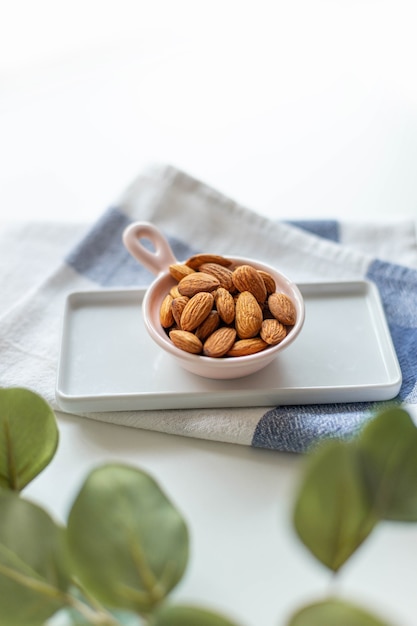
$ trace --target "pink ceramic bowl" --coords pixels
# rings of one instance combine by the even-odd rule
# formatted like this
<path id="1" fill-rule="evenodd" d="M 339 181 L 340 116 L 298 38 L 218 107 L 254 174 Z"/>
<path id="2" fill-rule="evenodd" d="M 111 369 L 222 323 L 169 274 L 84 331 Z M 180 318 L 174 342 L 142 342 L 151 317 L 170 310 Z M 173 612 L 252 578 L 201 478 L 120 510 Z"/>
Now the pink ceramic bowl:
<path id="1" fill-rule="evenodd" d="M 248 258 L 223 255 L 235 262 L 242 264 L 248 264 L 268 272 L 273 276 L 276 282 L 277 291 L 287 294 L 295 305 L 297 317 L 295 325 L 281 343 L 252 355 L 226 358 L 215 358 L 187 353 L 174 345 L 161 325 L 159 315 L 162 300 L 176 283 L 169 273 L 169 265 L 178 263 L 166 239 L 153 224 L 145 222 L 137 222 L 127 227 L 123 235 L 123 242 L 130 254 L 157 276 L 146 292 L 143 301 L 143 316 L 147 331 L 154 341 L 164 350 L 175 358 L 179 365 L 197 375 L 214 379 L 228 379 L 239 378 L 253 373 L 263 368 L 274 360 L 280 352 L 289 346 L 298 336 L 304 323 L 305 311 L 303 298 L 297 286 L 285 276 L 270 266 Z M 143 239 L 150 241 L 154 249 L 150 250 L 142 244 Z"/>

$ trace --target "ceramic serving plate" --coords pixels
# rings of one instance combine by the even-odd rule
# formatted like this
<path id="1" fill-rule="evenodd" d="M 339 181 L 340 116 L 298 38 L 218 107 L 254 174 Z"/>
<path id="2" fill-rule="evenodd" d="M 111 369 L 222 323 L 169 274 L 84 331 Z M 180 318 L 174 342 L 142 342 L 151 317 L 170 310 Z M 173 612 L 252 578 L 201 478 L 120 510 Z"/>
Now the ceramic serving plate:
<path id="1" fill-rule="evenodd" d="M 145 289 L 81 291 L 68 295 L 65 308 L 56 390 L 57 403 L 62 410 L 73 412 L 90 412 L 215 407 L 264 406 L 388 400 L 396 397 L 401 385 L 401 372 L 391 338 L 377 288 L 374 284 L 366 281 L 297 284 L 305 300 L 305 324 L 297 340 L 261 371 L 239 379 L 217 380 L 195 375 L 178 366 L 174 358 L 159 348 L 148 335 L 142 317 L 142 305 Z"/>

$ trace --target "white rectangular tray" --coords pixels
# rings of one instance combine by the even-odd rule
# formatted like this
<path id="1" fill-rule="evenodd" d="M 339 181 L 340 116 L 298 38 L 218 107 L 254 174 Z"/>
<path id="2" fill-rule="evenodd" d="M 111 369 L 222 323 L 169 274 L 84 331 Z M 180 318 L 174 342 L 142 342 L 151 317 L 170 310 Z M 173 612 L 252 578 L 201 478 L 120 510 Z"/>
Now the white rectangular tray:
<path id="1" fill-rule="evenodd" d="M 401 386 L 401 373 L 376 285 L 366 281 L 300 284 L 306 306 L 306 320 L 300 336 L 269 365 L 261 371 L 241 379 L 223 381 L 202 378 L 182 369 L 150 339 L 144 326 L 141 308 L 144 289 L 86 291 L 73 293 L 68 296 L 65 309 L 56 390 L 57 403 L 62 410 L 85 412 L 183 408 L 258 406 L 387 400 L 396 396 Z"/>

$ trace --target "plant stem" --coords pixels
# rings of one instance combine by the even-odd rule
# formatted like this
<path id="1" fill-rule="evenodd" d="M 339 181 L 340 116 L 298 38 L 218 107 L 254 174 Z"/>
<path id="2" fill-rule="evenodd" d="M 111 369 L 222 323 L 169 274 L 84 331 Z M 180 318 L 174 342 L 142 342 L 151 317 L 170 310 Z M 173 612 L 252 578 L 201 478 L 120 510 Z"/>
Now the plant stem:
<path id="1" fill-rule="evenodd" d="M 99 612 L 104 612 L 105 610 L 101 604 L 97 600 L 82 584 L 77 577 L 72 577 L 71 580 L 75 588 L 79 590 L 85 598 L 89 605 Z"/>
<path id="2" fill-rule="evenodd" d="M 162 587 L 148 563 L 144 552 L 140 544 L 133 538 L 131 538 L 130 542 L 132 558 L 136 566 L 138 575 L 143 584 L 147 598 L 151 605 L 154 606 L 160 602 L 166 595 L 166 590 Z"/>
<path id="3" fill-rule="evenodd" d="M 18 572 L 0 563 L 0 573 L 15 581 L 23 586 L 46 596 L 61 603 L 64 606 L 68 606 L 76 610 L 88 621 L 95 626 L 121 626 L 119 621 L 115 618 L 96 602 L 93 609 L 73 596 L 69 593 L 63 591 L 41 580 L 30 577 L 20 572 Z"/>
<path id="4" fill-rule="evenodd" d="M 95 626 L 121 626 L 120 622 L 103 608 L 98 606 L 93 609 L 70 594 L 64 594 L 66 597 L 66 604 L 77 611 L 91 624 Z"/>

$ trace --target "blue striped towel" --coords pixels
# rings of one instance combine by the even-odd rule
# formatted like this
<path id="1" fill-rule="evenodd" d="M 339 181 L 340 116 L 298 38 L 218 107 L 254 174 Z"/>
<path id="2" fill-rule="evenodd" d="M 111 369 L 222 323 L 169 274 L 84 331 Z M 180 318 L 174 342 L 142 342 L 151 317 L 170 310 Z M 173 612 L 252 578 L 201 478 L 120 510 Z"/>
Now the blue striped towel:
<path id="1" fill-rule="evenodd" d="M 146 286 L 155 278 L 128 254 L 122 244 L 121 235 L 127 225 L 136 220 L 153 222 L 165 233 L 177 258 L 181 260 L 201 250 L 256 258 L 278 268 L 297 282 L 307 282 L 367 279 L 374 282 L 379 290 L 402 372 L 403 383 L 396 401 L 404 404 L 417 418 L 417 248 L 415 225 L 411 221 L 388 224 L 351 224 L 328 220 L 324 221 L 294 222 L 273 221 L 239 205 L 203 183 L 170 166 L 162 166 L 145 170 L 122 196 L 80 239 L 43 280 L 2 315 L 0 329 L 0 385 L 5 386 L 26 386 L 43 395 L 56 410 L 55 385 L 63 309 L 66 296 L 73 291 L 114 287 Z M 378 403 L 361 403 L 263 407 L 126 411 L 83 414 L 79 417 L 174 434 L 285 451 L 302 452 L 320 440 L 333 437 L 351 437 L 371 418 Z"/>

